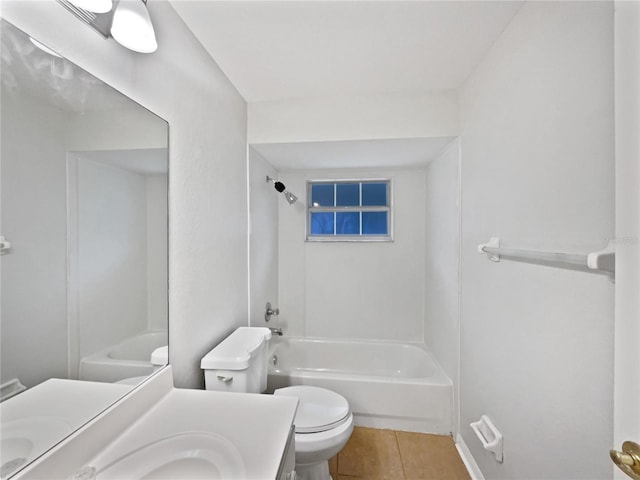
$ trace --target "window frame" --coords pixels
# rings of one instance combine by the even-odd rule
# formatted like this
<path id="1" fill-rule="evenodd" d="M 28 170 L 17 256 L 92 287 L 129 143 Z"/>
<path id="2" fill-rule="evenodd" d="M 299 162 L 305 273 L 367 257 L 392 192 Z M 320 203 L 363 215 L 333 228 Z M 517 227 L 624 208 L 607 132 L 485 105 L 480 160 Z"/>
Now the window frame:
<path id="1" fill-rule="evenodd" d="M 305 226 L 305 242 L 394 242 L 393 201 L 393 183 L 391 178 L 353 178 L 325 179 L 322 178 L 306 180 L 306 201 L 307 199 Z M 334 218 L 334 234 L 330 235 L 311 235 L 311 213 L 321 213 L 324 212 L 328 213 L 351 212 L 387 212 L 388 232 L 386 235 L 379 235 L 371 234 L 365 235 L 361 234 L 357 235 L 341 235 L 335 234 L 335 215 Z M 359 184 L 360 203 L 362 203 L 362 189 L 361 184 L 374 183 L 382 183 L 383 181 L 386 185 L 387 206 L 343 206 L 321 207 L 313 207 L 311 200 L 311 186 L 321 184 L 351 184 L 355 183 Z M 360 231 L 362 231 L 362 219 L 360 216 Z M 337 190 L 334 187 L 334 204 Z"/>

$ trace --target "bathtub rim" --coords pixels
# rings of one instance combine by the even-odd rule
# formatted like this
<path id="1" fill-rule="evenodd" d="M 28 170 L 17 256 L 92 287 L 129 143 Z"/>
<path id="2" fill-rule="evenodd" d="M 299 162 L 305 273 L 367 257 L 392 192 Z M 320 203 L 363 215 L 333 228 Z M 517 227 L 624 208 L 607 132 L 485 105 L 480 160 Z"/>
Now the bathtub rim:
<path id="1" fill-rule="evenodd" d="M 453 386 L 453 381 L 447 376 L 442 367 L 428 347 L 423 342 L 410 342 L 393 340 L 361 339 L 338 339 L 322 337 L 282 336 L 273 338 L 269 341 L 268 358 L 268 375 L 289 376 L 296 376 L 304 379 L 323 378 L 335 378 L 340 380 L 381 382 L 416 385 Z M 409 346 L 416 347 L 422 351 L 434 365 L 434 374 L 424 377 L 408 377 L 385 375 L 370 375 L 317 370 L 287 370 L 275 368 L 271 361 L 276 350 L 280 344 L 291 340 L 300 342 L 354 344 L 380 344 L 384 345 L 391 344 L 398 346 Z"/>
<path id="2" fill-rule="evenodd" d="M 136 334 L 125 338 L 119 342 L 111 345 L 95 354 L 104 353 L 106 357 L 114 361 L 140 361 L 144 363 L 147 361 L 143 360 L 140 360 L 128 358 L 122 358 L 111 356 L 113 351 L 126 345 L 127 347 L 137 339 L 143 337 L 160 336 L 164 336 L 165 341 L 162 343 L 168 345 L 168 331 L 159 329 L 151 329 L 136 333 Z M 156 349 L 154 348 L 152 352 Z"/>
<path id="3" fill-rule="evenodd" d="M 109 356 L 109 352 L 113 350 L 116 347 L 136 337 L 139 337 L 151 334 L 167 334 L 167 346 L 168 344 L 168 330 L 156 329 L 150 329 L 148 330 L 140 331 L 106 347 L 103 348 L 91 354 L 81 357 L 79 361 L 91 359 L 104 359 L 111 363 L 139 363 L 150 363 L 150 361 L 142 361 L 130 359 L 113 358 Z"/>
<path id="4" fill-rule="evenodd" d="M 81 357 L 78 363 L 78 367 L 77 378 L 81 380 L 104 382 L 113 382 L 120 379 L 138 376 L 148 376 L 155 372 L 156 370 L 150 359 L 146 361 L 131 359 L 117 359 L 109 356 L 109 352 L 119 345 L 136 337 L 152 334 L 165 334 L 167 339 L 166 344 L 169 345 L 168 330 L 160 329 L 148 329 L 133 334 L 94 353 Z M 124 374 L 123 369 L 131 371 Z M 125 376 L 120 376 L 122 372 Z M 84 378 L 89 376 L 94 378 Z"/>

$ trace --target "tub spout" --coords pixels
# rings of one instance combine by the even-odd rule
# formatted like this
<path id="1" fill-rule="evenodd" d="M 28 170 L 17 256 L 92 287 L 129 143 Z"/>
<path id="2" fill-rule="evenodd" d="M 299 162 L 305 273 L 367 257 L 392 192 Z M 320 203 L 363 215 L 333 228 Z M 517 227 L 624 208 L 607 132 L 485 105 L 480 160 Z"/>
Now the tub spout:
<path id="1" fill-rule="evenodd" d="M 281 328 L 277 328 L 269 327 L 269 329 L 273 335 L 283 336 L 283 332 Z"/>

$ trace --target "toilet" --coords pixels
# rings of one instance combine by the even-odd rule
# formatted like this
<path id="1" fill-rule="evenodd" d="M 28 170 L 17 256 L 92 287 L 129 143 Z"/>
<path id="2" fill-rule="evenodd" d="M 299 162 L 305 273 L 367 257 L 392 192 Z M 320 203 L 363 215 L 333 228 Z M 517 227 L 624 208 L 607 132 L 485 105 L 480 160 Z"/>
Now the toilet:
<path id="1" fill-rule="evenodd" d="M 353 415 L 350 410 L 347 400 L 342 396 L 328 389 L 311 386 L 291 386 L 275 390 L 273 395 L 295 397 L 299 399 L 299 403 L 295 419 L 295 457 L 297 478 L 305 480 L 326 480 L 331 478 L 329 474 L 328 460 L 337 454 L 345 446 L 353 431 Z"/>
<path id="2" fill-rule="evenodd" d="M 297 480 L 330 480 L 328 460 L 337 454 L 346 444 L 353 430 L 353 415 L 346 399 L 337 393 L 327 389 L 305 385 L 285 387 L 275 390 L 274 395 L 294 397 L 300 400 L 295 418 L 295 444 L 296 476 Z M 201 365 L 205 375 L 205 386 L 207 390 L 253 393 L 263 393 L 267 386 L 268 341 L 271 337 L 271 332 L 268 328 L 256 327 L 240 327 L 202 358 Z"/>

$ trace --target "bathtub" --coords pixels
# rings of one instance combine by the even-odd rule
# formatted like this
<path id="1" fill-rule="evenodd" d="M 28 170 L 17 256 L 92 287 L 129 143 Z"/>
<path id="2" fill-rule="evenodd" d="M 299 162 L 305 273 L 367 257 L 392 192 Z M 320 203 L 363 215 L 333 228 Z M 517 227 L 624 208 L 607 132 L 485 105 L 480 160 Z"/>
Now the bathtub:
<path id="1" fill-rule="evenodd" d="M 127 378 L 148 375 L 152 373 L 153 369 L 150 359 L 153 350 L 167 344 L 167 330 L 148 330 L 127 338 L 96 353 L 80 358 L 79 379 L 84 380 L 104 382 L 113 382 Z"/>
<path id="2" fill-rule="evenodd" d="M 327 388 L 344 396 L 349 402 L 357 425 L 370 427 L 440 434 L 451 434 L 453 425 L 453 385 L 432 355 L 422 344 L 415 344 L 374 341 L 350 341 L 325 339 L 273 337 L 269 349 L 268 393 L 280 387 L 296 385 L 309 385 Z"/>

